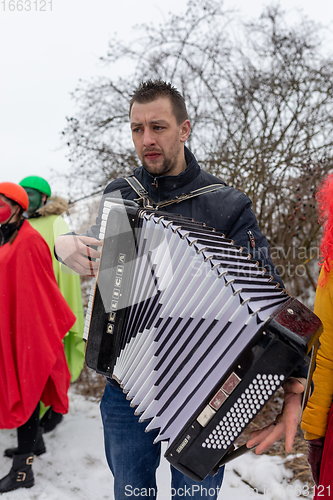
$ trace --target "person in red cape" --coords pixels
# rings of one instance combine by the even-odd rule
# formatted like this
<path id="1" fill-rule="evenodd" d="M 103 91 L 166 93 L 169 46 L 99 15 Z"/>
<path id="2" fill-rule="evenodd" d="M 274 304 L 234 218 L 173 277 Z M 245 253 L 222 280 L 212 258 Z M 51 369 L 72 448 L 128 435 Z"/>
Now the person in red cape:
<path id="1" fill-rule="evenodd" d="M 62 339 L 75 321 L 75 317 L 60 292 L 55 279 L 50 251 L 44 239 L 21 217 L 29 204 L 28 196 L 21 186 L 8 182 L 1 182 L 0 187 L 0 428 L 17 428 L 18 446 L 10 472 L 0 480 L 0 493 L 6 492 L 22 487 L 31 487 L 35 483 L 32 468 L 33 452 L 38 433 L 40 400 L 47 406 L 51 405 L 59 413 L 68 413 L 68 392 L 70 376 L 65 357 Z"/>

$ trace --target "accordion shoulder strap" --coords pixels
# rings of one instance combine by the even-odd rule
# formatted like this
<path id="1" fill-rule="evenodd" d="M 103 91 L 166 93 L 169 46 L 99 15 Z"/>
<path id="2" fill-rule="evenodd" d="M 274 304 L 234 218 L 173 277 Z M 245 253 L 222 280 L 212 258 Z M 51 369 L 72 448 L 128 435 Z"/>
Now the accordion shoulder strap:
<path id="1" fill-rule="evenodd" d="M 155 202 L 149 197 L 148 193 L 142 185 L 136 178 L 133 174 L 130 176 L 124 178 L 135 192 L 139 195 L 139 198 L 134 200 L 145 208 L 157 208 Z"/>
<path id="2" fill-rule="evenodd" d="M 129 176 L 124 178 L 139 196 L 139 198 L 135 200 L 137 202 L 145 208 L 155 209 L 157 210 L 164 207 L 175 203 L 179 203 L 185 200 L 199 196 L 207 193 L 212 192 L 225 187 L 225 184 L 212 184 L 198 189 L 185 194 L 178 195 L 177 197 L 171 200 L 167 200 L 163 201 L 157 203 L 149 197 L 148 193 L 134 175 Z"/>

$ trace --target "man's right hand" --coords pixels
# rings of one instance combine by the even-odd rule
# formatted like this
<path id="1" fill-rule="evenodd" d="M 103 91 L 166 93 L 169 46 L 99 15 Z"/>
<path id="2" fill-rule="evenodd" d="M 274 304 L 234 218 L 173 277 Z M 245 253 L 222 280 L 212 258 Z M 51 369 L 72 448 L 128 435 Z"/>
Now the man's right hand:
<path id="1" fill-rule="evenodd" d="M 101 246 L 102 242 L 94 238 L 80 235 L 62 235 L 56 239 L 55 246 L 55 251 L 58 257 L 70 268 L 79 274 L 89 276 L 95 276 L 99 263 L 91 260 L 100 257 L 100 251 L 91 248 L 91 246 Z"/>
<path id="2" fill-rule="evenodd" d="M 285 435 L 285 449 L 287 453 L 291 453 L 294 440 L 301 417 L 302 398 L 306 382 L 305 378 L 301 378 L 290 377 L 285 382 L 283 386 L 285 392 L 283 410 L 275 422 L 260 430 L 252 431 L 251 438 L 247 443 L 248 448 L 256 447 L 255 454 L 261 454 L 271 446 Z"/>

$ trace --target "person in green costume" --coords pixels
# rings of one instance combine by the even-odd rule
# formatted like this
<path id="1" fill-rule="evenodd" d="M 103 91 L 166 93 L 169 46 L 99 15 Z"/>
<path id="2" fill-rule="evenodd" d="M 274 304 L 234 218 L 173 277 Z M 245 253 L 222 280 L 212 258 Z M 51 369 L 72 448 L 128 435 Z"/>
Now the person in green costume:
<path id="1" fill-rule="evenodd" d="M 85 345 L 83 340 L 84 316 L 80 282 L 80 278 L 76 273 L 68 272 L 68 268 L 62 269 L 61 265 L 54 256 L 54 244 L 57 237 L 70 231 L 68 225 L 61 215 L 68 209 L 67 201 L 59 197 L 51 197 L 51 189 L 49 183 L 41 177 L 37 176 L 28 176 L 21 180 L 20 184 L 27 192 L 29 199 L 29 207 L 25 215 L 32 227 L 36 229 L 43 237 L 50 248 L 53 261 L 53 267 L 55 275 L 59 288 L 72 311 L 76 317 L 75 323 L 64 339 L 64 346 L 66 358 L 71 375 L 71 382 L 74 382 L 79 376 L 82 370 L 84 363 L 84 353 Z M 45 433 L 51 430 L 61 420 L 62 415 L 54 414 L 52 408 L 46 412 L 41 421 Z"/>

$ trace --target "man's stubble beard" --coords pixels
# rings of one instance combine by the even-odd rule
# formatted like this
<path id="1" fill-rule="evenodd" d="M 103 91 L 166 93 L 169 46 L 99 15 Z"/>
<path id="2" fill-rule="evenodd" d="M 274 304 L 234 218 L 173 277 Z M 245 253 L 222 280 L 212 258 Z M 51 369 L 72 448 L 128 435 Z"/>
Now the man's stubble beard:
<path id="1" fill-rule="evenodd" d="M 150 167 L 145 160 L 143 156 L 142 163 L 143 167 L 152 175 L 156 177 L 167 175 L 175 168 L 177 164 L 177 160 L 179 151 L 177 146 L 175 144 L 174 146 L 169 152 L 170 157 L 166 158 L 164 155 L 162 165 L 158 168 L 158 172 L 154 172 L 154 167 Z"/>
<path id="2" fill-rule="evenodd" d="M 154 167 L 150 167 L 143 158 L 142 163 L 142 164 L 145 169 L 146 170 L 152 175 L 156 177 L 166 175 L 175 167 L 176 161 L 169 158 L 164 158 L 163 160 L 162 167 L 161 165 L 158 169 L 158 173 L 157 171 L 156 173 Z"/>

